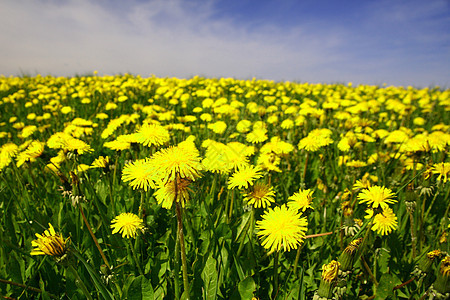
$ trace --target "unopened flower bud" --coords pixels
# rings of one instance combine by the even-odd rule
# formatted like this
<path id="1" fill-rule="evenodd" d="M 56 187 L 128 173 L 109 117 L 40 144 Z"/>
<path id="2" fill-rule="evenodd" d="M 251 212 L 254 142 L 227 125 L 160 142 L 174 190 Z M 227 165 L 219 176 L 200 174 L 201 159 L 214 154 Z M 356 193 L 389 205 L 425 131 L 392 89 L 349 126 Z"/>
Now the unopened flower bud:
<path id="1" fill-rule="evenodd" d="M 352 269 L 354 261 L 355 260 L 357 251 L 363 239 L 364 238 L 358 238 L 350 243 L 344 250 L 340 256 L 338 260 L 340 263 L 340 269 L 343 271 L 348 271 Z"/>
<path id="2" fill-rule="evenodd" d="M 450 293 L 450 256 L 446 256 L 441 262 L 439 268 L 436 280 L 434 284 L 434 289 L 438 292 L 442 294 L 445 294 Z"/>
<path id="3" fill-rule="evenodd" d="M 329 299 L 332 297 L 333 293 L 334 283 L 335 283 L 338 276 L 339 269 L 340 263 L 334 260 L 333 260 L 328 264 L 326 264 L 322 266 L 322 274 L 321 281 L 318 292 L 318 296 L 324 298 Z"/>

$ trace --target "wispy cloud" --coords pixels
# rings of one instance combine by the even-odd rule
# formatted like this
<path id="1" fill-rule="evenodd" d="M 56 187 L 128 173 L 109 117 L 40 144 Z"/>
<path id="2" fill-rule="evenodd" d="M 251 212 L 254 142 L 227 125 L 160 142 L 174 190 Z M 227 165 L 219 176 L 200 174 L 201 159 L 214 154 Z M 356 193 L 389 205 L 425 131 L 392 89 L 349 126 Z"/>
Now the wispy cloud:
<path id="1" fill-rule="evenodd" d="M 423 85 L 436 84 L 450 86 L 449 46 L 450 36 L 442 27 L 443 20 L 450 24 L 444 1 L 431 1 L 433 5 L 425 6 L 417 2 L 411 10 L 404 1 L 377 1 L 361 8 L 358 19 L 351 22 L 332 23 L 318 16 L 301 19 L 287 26 L 273 22 L 264 23 L 257 20 L 237 21 L 232 14 L 221 13 L 216 1 L 197 1 L 165 0 L 143 1 L 43 0 L 39 1 L 7 0 L 0 3 L 0 25 L 6 29 L 0 36 L 0 56 L 0 73 L 8 75 L 22 72 L 61 75 L 83 74 L 95 70 L 108 74 L 129 72 L 134 74 L 185 77 L 196 75 L 247 78 L 255 77 L 277 80 L 295 80 L 315 82 L 340 82 L 406 84 Z"/>

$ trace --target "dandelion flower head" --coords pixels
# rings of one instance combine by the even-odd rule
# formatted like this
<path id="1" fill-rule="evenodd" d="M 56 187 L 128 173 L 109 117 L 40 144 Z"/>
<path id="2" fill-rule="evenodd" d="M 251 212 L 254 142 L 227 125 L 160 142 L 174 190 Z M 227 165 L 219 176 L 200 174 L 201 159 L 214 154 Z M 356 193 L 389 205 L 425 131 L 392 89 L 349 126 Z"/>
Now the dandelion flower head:
<path id="1" fill-rule="evenodd" d="M 329 144 L 333 143 L 333 141 L 330 137 L 332 133 L 331 130 L 327 129 L 313 129 L 305 138 L 301 139 L 298 145 L 299 150 L 300 149 L 304 149 L 307 151 L 314 152 L 325 146 L 329 145 Z"/>
<path id="2" fill-rule="evenodd" d="M 443 183 L 445 183 L 447 182 L 448 176 L 450 172 L 450 163 L 444 163 L 444 162 L 442 163 L 434 164 L 432 168 L 432 173 L 435 174 L 439 174 L 437 181 L 441 181 L 442 179 Z"/>
<path id="3" fill-rule="evenodd" d="M 262 246 L 271 252 L 283 250 L 284 251 L 290 251 L 291 249 L 295 249 L 303 242 L 307 229 L 308 223 L 306 218 L 301 216 L 297 211 L 287 208 L 285 204 L 280 207 L 275 207 L 274 209 L 270 209 L 262 216 L 262 220 L 256 222 L 256 226 L 258 230 L 257 234 L 262 241 Z"/>
<path id="4" fill-rule="evenodd" d="M 189 186 L 191 182 L 189 179 L 183 178 L 178 178 L 177 181 L 173 180 L 166 183 L 165 184 L 161 183 L 158 185 L 158 189 L 155 191 L 154 196 L 159 204 L 166 209 L 171 209 L 174 201 L 181 202 L 182 207 L 184 207 L 186 202 L 189 200 L 189 193 L 190 191 Z"/>
<path id="5" fill-rule="evenodd" d="M 300 210 L 303 212 L 307 209 L 309 208 L 314 209 L 311 207 L 312 199 L 313 199 L 312 194 L 315 192 L 307 188 L 306 190 L 299 189 L 299 192 L 295 193 L 287 199 L 290 200 L 287 204 L 289 208 L 296 210 Z"/>
<path id="6" fill-rule="evenodd" d="M 366 189 L 362 190 L 358 195 L 359 203 L 369 203 L 370 207 L 375 208 L 380 207 L 385 208 L 391 203 L 396 203 L 397 200 L 392 199 L 395 194 L 390 189 L 380 186 L 371 186 Z"/>
<path id="7" fill-rule="evenodd" d="M 281 162 L 281 158 L 273 152 L 261 152 L 261 153 L 257 160 L 257 165 L 263 169 L 270 171 L 281 172 L 283 171 L 279 168 L 279 166 Z"/>
<path id="8" fill-rule="evenodd" d="M 333 260 L 328 264 L 324 264 L 322 267 L 322 279 L 327 282 L 329 283 L 333 281 L 337 278 L 339 270 L 340 264 L 338 261 Z"/>
<path id="9" fill-rule="evenodd" d="M 121 233 L 123 238 L 128 238 L 130 237 L 135 238 L 138 230 L 142 231 L 144 227 L 143 220 L 136 215 L 132 213 L 123 213 L 112 220 L 110 228 L 113 228 L 112 234 Z"/>
<path id="10" fill-rule="evenodd" d="M 209 124 L 208 124 L 207 128 L 213 131 L 214 133 L 219 134 L 223 134 L 225 131 L 227 127 L 227 124 L 223 121 L 217 121 L 217 122 Z"/>
<path id="11" fill-rule="evenodd" d="M 257 182 L 253 187 L 252 191 L 244 194 L 244 201 L 246 201 L 249 205 L 253 205 L 256 209 L 260 207 L 265 208 L 273 202 L 274 202 L 275 193 L 273 187 L 270 186 L 264 183 L 261 183 Z"/>
<path id="12" fill-rule="evenodd" d="M 33 255 L 48 255 L 60 258 L 66 254 L 68 249 L 69 239 L 68 237 L 65 241 L 60 234 L 56 232 L 53 226 L 49 222 L 49 229 L 45 230 L 43 234 L 35 234 L 37 239 L 32 241 L 32 245 L 34 248 L 30 254 Z"/>
<path id="13" fill-rule="evenodd" d="M 289 153 L 293 151 L 294 150 L 294 146 L 287 142 L 283 141 L 278 137 L 276 136 L 271 138 L 270 142 L 266 143 L 261 147 L 260 152 L 263 153 L 268 153 L 272 152 L 278 155 L 284 155 Z"/>
<path id="14" fill-rule="evenodd" d="M 261 168 L 257 166 L 249 165 L 241 168 L 230 177 L 228 181 L 228 189 L 232 189 L 236 187 L 240 189 L 246 189 L 250 186 L 252 186 L 254 181 L 262 177 Z"/>
<path id="15" fill-rule="evenodd" d="M 141 144 L 145 146 L 159 146 L 169 141 L 170 137 L 169 133 L 167 129 L 158 124 L 144 124 L 138 131 L 136 134 L 136 141 Z"/>
<path id="16" fill-rule="evenodd" d="M 247 142 L 254 144 L 261 143 L 267 140 L 268 138 L 267 133 L 267 129 L 263 127 L 258 127 L 256 128 L 255 128 L 250 132 L 246 135 L 246 138 Z"/>
<path id="17" fill-rule="evenodd" d="M 19 147 L 16 144 L 12 143 L 5 143 L 0 149 L 0 170 L 1 170 L 9 164 L 19 151 Z"/>
<path id="18" fill-rule="evenodd" d="M 447 277 L 450 277 L 450 256 L 447 256 L 441 260 L 440 268 L 439 270 L 441 274 Z"/>
<path id="19" fill-rule="evenodd" d="M 101 168 L 106 169 L 108 166 L 110 162 L 110 160 L 108 156 L 104 157 L 105 156 L 99 156 L 98 158 L 94 160 L 90 167 L 93 168 Z"/>
<path id="20" fill-rule="evenodd" d="M 45 147 L 45 143 L 38 141 L 32 141 L 24 151 L 18 154 L 16 158 L 17 160 L 17 166 L 19 167 L 28 161 L 33 161 L 43 153 Z"/>
<path id="21" fill-rule="evenodd" d="M 164 182 L 174 180 L 177 174 L 182 178 L 187 178 L 194 181 L 201 176 L 200 172 L 202 169 L 199 153 L 192 142 L 189 142 L 163 149 L 159 151 L 152 156 L 154 171 L 161 176 L 161 180 Z"/>
<path id="22" fill-rule="evenodd" d="M 129 182 L 129 185 L 133 187 L 133 189 L 139 188 L 148 191 L 149 187 L 153 189 L 156 188 L 157 177 L 155 176 L 152 165 L 152 160 L 148 159 L 143 159 L 127 163 L 124 168 L 122 172 L 122 180 L 125 182 Z"/>
<path id="23" fill-rule="evenodd" d="M 391 208 L 387 207 L 385 208 L 384 208 L 382 212 L 375 215 L 373 222 L 372 230 L 377 232 L 379 234 L 383 235 L 387 235 L 397 228 L 398 223 L 397 222 L 397 218 L 396 216 L 393 212 Z"/>

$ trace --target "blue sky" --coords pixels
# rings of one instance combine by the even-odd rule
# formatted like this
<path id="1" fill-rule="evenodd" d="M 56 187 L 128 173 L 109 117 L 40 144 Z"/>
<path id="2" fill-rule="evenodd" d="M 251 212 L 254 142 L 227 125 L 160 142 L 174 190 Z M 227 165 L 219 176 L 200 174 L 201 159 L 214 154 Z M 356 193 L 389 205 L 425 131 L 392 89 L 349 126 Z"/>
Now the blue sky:
<path id="1" fill-rule="evenodd" d="M 261 79 L 330 83 L 381 84 L 423 87 L 437 85 L 450 89 L 450 0 L 361 0 L 357 1 L 309 0 L 304 1 L 224 0 L 109 0 L 2 0 L 0 4 L 0 25 L 2 29 L 0 36 L 0 74 L 7 75 L 36 74 L 66 76 L 91 73 L 97 69 L 100 75 L 126 73 L 139 74 L 144 77 L 148 76 L 188 78 L 197 75 L 211 77 L 232 77 L 242 79 L 256 78 Z"/>

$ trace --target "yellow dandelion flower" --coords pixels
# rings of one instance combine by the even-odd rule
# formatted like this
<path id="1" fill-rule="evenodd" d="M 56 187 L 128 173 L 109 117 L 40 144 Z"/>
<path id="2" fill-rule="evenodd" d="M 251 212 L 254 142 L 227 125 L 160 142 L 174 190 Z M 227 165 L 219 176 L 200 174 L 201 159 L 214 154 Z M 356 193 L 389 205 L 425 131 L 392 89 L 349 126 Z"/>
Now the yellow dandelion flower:
<path id="1" fill-rule="evenodd" d="M 63 150 L 75 153 L 79 155 L 86 153 L 94 152 L 93 151 L 93 150 L 90 146 L 90 145 L 81 140 L 75 138 L 71 138 L 66 140 L 62 148 Z"/>
<path id="2" fill-rule="evenodd" d="M 110 117 L 105 113 L 99 113 L 97 114 L 96 114 L 95 118 L 103 120 L 104 119 L 106 119 Z"/>
<path id="3" fill-rule="evenodd" d="M 359 238 L 350 242 L 348 246 L 344 249 L 344 252 L 352 254 L 353 253 L 357 250 L 363 239 L 364 238 Z"/>
<path id="4" fill-rule="evenodd" d="M 401 143 L 405 142 L 409 138 L 408 134 L 403 131 L 399 130 L 395 130 L 391 132 L 390 131 L 387 137 L 385 138 L 384 142 L 385 144 L 392 143 Z"/>
<path id="5" fill-rule="evenodd" d="M 266 143 L 261 147 L 260 152 L 263 153 L 268 153 L 272 152 L 278 155 L 284 155 L 289 153 L 293 151 L 295 147 L 291 144 L 287 142 L 282 141 L 279 137 L 276 136 L 271 138 L 270 142 Z"/>
<path id="6" fill-rule="evenodd" d="M 286 129 L 286 130 L 290 129 L 294 127 L 294 121 L 290 119 L 286 119 L 282 121 L 281 125 L 280 125 L 282 129 Z"/>
<path id="7" fill-rule="evenodd" d="M 272 202 L 274 202 L 275 193 L 273 187 L 263 183 L 255 183 L 255 184 L 252 191 L 243 195 L 244 197 L 244 201 L 246 201 L 249 205 L 253 205 L 253 207 L 258 208 L 260 207 L 265 208 Z"/>
<path id="8" fill-rule="evenodd" d="M 19 138 L 26 138 L 30 136 L 35 132 L 38 130 L 37 126 L 33 125 L 28 125 L 23 128 L 21 133 L 18 134 Z"/>
<path id="9" fill-rule="evenodd" d="M 175 146 L 160 150 L 152 156 L 153 160 L 154 172 L 160 175 L 163 182 L 171 181 L 175 179 L 177 174 L 182 178 L 186 178 L 194 181 L 201 176 L 200 172 L 202 169 L 199 153 L 195 146 L 191 141 L 188 144 Z"/>
<path id="10" fill-rule="evenodd" d="M 261 143 L 267 140 L 268 138 L 267 133 L 267 129 L 263 127 L 259 127 L 255 128 L 250 132 L 246 135 L 246 138 L 247 142 L 254 144 L 259 143 Z"/>
<path id="11" fill-rule="evenodd" d="M 2 145 L 0 149 L 0 171 L 4 168 L 8 165 L 9 165 L 12 160 L 16 155 L 19 151 L 19 147 L 16 144 L 12 143 L 7 143 L 3 145 Z"/>
<path id="12" fill-rule="evenodd" d="M 227 127 L 227 124 L 223 121 L 218 121 L 214 123 L 212 123 L 207 125 L 207 128 L 212 130 L 213 132 L 217 134 L 221 134 L 224 133 Z"/>
<path id="13" fill-rule="evenodd" d="M 245 133 L 249 131 L 251 126 L 251 121 L 247 120 L 242 120 L 238 122 L 236 126 L 236 130 L 240 133 Z"/>
<path id="14" fill-rule="evenodd" d="M 300 149 L 304 149 L 307 151 L 314 152 L 325 146 L 329 145 L 334 142 L 333 141 L 330 137 L 332 133 L 332 131 L 328 129 L 313 129 L 305 138 L 301 139 L 298 145 L 299 150 Z"/>
<path id="15" fill-rule="evenodd" d="M 143 231 L 144 225 L 143 220 L 136 215 L 132 213 L 123 213 L 112 220 L 110 228 L 113 228 L 112 234 L 121 233 L 123 238 L 128 238 L 130 237 L 135 238 L 138 230 Z"/>
<path id="16" fill-rule="evenodd" d="M 45 230 L 43 235 L 35 234 L 37 239 L 32 241 L 32 245 L 34 248 L 30 254 L 33 255 L 48 255 L 53 256 L 59 258 L 63 257 L 68 251 L 69 237 L 65 241 L 61 235 L 61 234 L 57 233 L 51 224 L 49 222 L 49 229 Z"/>
<path id="17" fill-rule="evenodd" d="M 261 152 L 261 153 L 257 160 L 257 165 L 261 167 L 261 168 L 270 171 L 281 172 L 283 171 L 279 168 L 280 162 L 281 164 L 281 159 L 279 156 L 272 152 Z"/>
<path id="18" fill-rule="evenodd" d="M 447 177 L 450 172 L 450 163 L 437 163 L 439 164 L 434 164 L 432 168 L 432 173 L 435 174 L 439 174 L 437 181 L 441 181 L 442 180 L 445 184 L 447 181 Z"/>
<path id="19" fill-rule="evenodd" d="M 295 193 L 287 199 L 290 200 L 287 204 L 290 209 L 299 210 L 303 212 L 307 209 L 309 208 L 314 209 L 311 207 L 312 199 L 313 199 L 312 194 L 315 192 L 309 189 L 303 190 L 300 188 L 298 193 Z"/>
<path id="20" fill-rule="evenodd" d="M 437 132 L 432 132 L 428 137 L 428 141 L 434 153 L 438 152 L 439 151 L 445 151 L 446 147 L 450 145 L 450 134 L 448 133 L 444 133 L 440 131 L 435 131 Z"/>
<path id="21" fill-rule="evenodd" d="M 112 149 L 110 150 L 120 151 L 128 149 L 131 147 L 131 142 L 132 144 L 131 137 L 130 139 L 129 135 L 120 135 L 114 140 L 109 142 L 105 142 L 104 145 L 107 148 Z"/>
<path id="22" fill-rule="evenodd" d="M 383 235 L 387 235 L 397 228 L 398 223 L 397 222 L 397 217 L 389 207 L 383 208 L 382 212 L 375 215 L 372 228 L 373 231 L 377 231 L 377 233 Z"/>
<path id="23" fill-rule="evenodd" d="M 340 151 L 345 152 L 349 151 L 352 147 L 352 143 L 353 145 L 356 143 L 356 139 L 349 137 L 345 136 L 347 137 L 344 137 L 339 141 L 337 146 Z"/>
<path id="24" fill-rule="evenodd" d="M 73 109 L 69 106 L 65 106 L 61 108 L 61 111 L 63 114 L 67 114 L 73 111 Z"/>
<path id="25" fill-rule="evenodd" d="M 413 124 L 419 126 L 423 126 L 426 122 L 427 121 L 423 118 L 421 117 L 417 117 L 413 119 Z"/>
<path id="26" fill-rule="evenodd" d="M 228 189 L 232 189 L 236 187 L 240 189 L 246 189 L 250 186 L 252 186 L 254 181 L 262 177 L 261 168 L 257 166 L 249 165 L 241 168 L 230 177 L 228 181 Z"/>
<path id="27" fill-rule="evenodd" d="M 42 154 L 44 150 L 45 145 L 46 144 L 39 141 L 32 141 L 24 151 L 18 154 L 16 158 L 17 160 L 17 166 L 19 167 L 28 161 L 33 161 Z"/>
<path id="28" fill-rule="evenodd" d="M 153 145 L 158 146 L 162 145 L 170 140 L 170 136 L 168 130 L 160 125 L 156 124 L 144 124 L 138 131 L 136 134 L 136 141 L 139 143 L 149 147 Z"/>
<path id="29" fill-rule="evenodd" d="M 262 216 L 262 220 L 256 222 L 256 227 L 258 230 L 257 234 L 262 241 L 262 246 L 271 252 L 283 250 L 284 251 L 289 251 L 292 249 L 297 249 L 299 245 L 303 242 L 307 229 L 308 223 L 306 218 L 301 216 L 297 211 L 289 209 L 284 204 L 280 207 L 275 207 L 274 209 L 270 209 Z"/>
<path id="30" fill-rule="evenodd" d="M 178 178 L 177 181 L 173 180 L 168 182 L 165 184 L 159 184 L 158 188 L 155 192 L 154 195 L 157 201 L 162 207 L 167 209 L 171 209 L 174 201 L 177 201 L 181 203 L 182 207 L 184 207 L 186 202 L 189 200 L 189 192 L 191 191 L 189 188 L 191 181 L 187 179 L 183 178 Z"/>
<path id="31" fill-rule="evenodd" d="M 391 198 L 396 195 L 389 189 L 384 187 L 378 186 L 371 186 L 366 189 L 362 190 L 358 195 L 359 203 L 367 203 L 373 208 L 381 207 L 384 208 L 388 207 L 388 204 L 395 203 L 398 201 Z"/>
<path id="32" fill-rule="evenodd" d="M 430 259 L 434 260 L 435 258 L 440 256 L 442 253 L 439 249 L 437 250 L 433 250 L 427 253 L 426 256 Z"/>
<path id="33" fill-rule="evenodd" d="M 101 168 L 105 169 L 109 166 L 110 160 L 108 156 L 104 157 L 103 156 L 99 156 L 98 158 L 94 160 L 95 161 L 91 164 L 90 168 Z"/>
<path id="34" fill-rule="evenodd" d="M 434 289 L 439 293 L 444 295 L 448 295 L 450 292 L 450 256 L 446 255 L 441 261 L 439 266 L 439 270 L 437 273 L 437 277 L 433 285 Z"/>
<path id="35" fill-rule="evenodd" d="M 157 178 L 154 173 L 152 165 L 152 160 L 148 159 L 142 159 L 133 162 L 127 163 L 124 167 L 122 174 L 122 180 L 125 182 L 130 182 L 129 185 L 133 187 L 133 189 L 139 188 L 148 191 L 149 187 L 153 189 L 156 188 L 156 184 Z"/>
<path id="36" fill-rule="evenodd" d="M 368 180 L 364 178 L 360 180 L 356 180 L 355 184 L 353 185 L 352 190 L 355 190 L 366 189 L 370 187 L 371 187 L 371 182 Z"/>
<path id="37" fill-rule="evenodd" d="M 348 161 L 345 165 L 348 167 L 350 167 L 361 168 L 367 166 L 367 163 L 359 160 L 350 160 L 352 161 Z"/>
<path id="38" fill-rule="evenodd" d="M 203 121 L 207 122 L 211 122 L 213 118 L 211 114 L 207 113 L 204 113 L 200 115 L 200 119 Z"/>
<path id="39" fill-rule="evenodd" d="M 82 173 L 88 170 L 89 168 L 90 170 L 90 166 L 85 164 L 79 164 L 76 169 L 77 174 L 80 173 Z"/>
<path id="40" fill-rule="evenodd" d="M 450 256 L 447 256 L 443 259 L 442 259 L 439 271 L 441 274 L 447 277 L 450 277 Z"/>
<path id="41" fill-rule="evenodd" d="M 324 264 L 322 267 L 322 274 L 321 276 L 323 280 L 329 283 L 333 281 L 337 278 L 339 270 L 340 264 L 338 261 L 333 260 L 328 264 Z"/>

